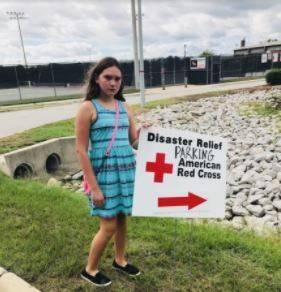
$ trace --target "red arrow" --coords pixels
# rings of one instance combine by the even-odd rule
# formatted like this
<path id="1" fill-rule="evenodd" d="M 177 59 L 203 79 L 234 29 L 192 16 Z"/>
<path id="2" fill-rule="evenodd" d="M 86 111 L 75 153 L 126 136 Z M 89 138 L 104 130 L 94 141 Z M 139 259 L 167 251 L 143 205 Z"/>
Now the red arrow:
<path id="1" fill-rule="evenodd" d="M 187 195 L 188 196 L 178 197 L 162 197 L 158 198 L 158 207 L 162 207 L 181 206 L 187 206 L 189 210 L 203 203 L 207 200 L 194 194 L 189 192 Z"/>

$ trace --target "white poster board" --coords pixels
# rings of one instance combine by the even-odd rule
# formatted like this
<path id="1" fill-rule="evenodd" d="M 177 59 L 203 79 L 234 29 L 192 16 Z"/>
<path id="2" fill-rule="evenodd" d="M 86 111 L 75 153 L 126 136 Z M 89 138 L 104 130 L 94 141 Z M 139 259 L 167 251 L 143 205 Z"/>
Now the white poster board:
<path id="1" fill-rule="evenodd" d="M 261 63 L 267 63 L 268 59 L 267 61 L 267 54 L 265 53 L 266 54 L 262 54 L 261 57 Z"/>
<path id="2" fill-rule="evenodd" d="M 201 57 L 199 58 L 191 58 L 190 61 L 190 69 L 193 70 L 202 70 L 206 68 L 206 59 L 205 57 Z"/>
<path id="3" fill-rule="evenodd" d="M 277 53 L 273 53 L 272 56 L 272 61 L 274 62 L 278 62 L 279 60 L 279 54 Z"/>
<path id="4" fill-rule="evenodd" d="M 184 131 L 169 129 L 151 128 L 141 130 L 139 142 L 139 149 L 137 155 L 137 165 L 132 216 L 172 217 L 197 218 L 223 218 L 225 213 L 226 175 L 226 142 L 223 138 L 195 133 L 188 131 Z"/>

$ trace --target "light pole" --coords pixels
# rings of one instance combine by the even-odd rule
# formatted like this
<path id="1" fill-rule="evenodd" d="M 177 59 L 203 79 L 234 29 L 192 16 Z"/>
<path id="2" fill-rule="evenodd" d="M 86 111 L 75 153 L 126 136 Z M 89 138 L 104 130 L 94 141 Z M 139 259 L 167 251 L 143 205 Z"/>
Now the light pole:
<path id="1" fill-rule="evenodd" d="M 18 24 L 18 26 L 20 37 L 23 53 L 25 66 L 27 69 L 27 62 L 25 50 L 24 45 L 22 34 L 20 23 L 20 19 L 26 19 L 25 15 L 24 17 L 24 12 L 8 11 L 7 14 L 9 15 L 10 19 L 16 19 Z"/>
<path id="2" fill-rule="evenodd" d="M 133 40 L 134 58 L 134 68 L 135 84 L 135 88 L 138 89 L 139 89 L 139 66 L 138 47 L 137 32 L 136 17 L 135 0 L 131 0 L 132 19 L 133 36 Z"/>
<path id="3" fill-rule="evenodd" d="M 137 0 L 138 16 L 138 45 L 140 62 L 139 67 L 139 77 L 140 87 L 141 101 L 141 105 L 144 106 L 145 104 L 145 94 L 144 73 L 144 69 L 143 50 L 143 44 L 142 25 L 142 17 L 141 4 L 141 0 Z"/>

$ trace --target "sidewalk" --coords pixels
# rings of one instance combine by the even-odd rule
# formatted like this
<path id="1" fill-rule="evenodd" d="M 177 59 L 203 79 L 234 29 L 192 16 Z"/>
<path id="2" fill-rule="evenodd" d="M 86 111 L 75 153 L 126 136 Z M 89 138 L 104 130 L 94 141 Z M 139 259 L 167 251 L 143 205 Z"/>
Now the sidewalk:
<path id="1" fill-rule="evenodd" d="M 0 291 L 3 292 L 40 292 L 39 290 L 33 287 L 25 281 L 13 273 L 6 271 L 4 268 L 0 267 Z"/>

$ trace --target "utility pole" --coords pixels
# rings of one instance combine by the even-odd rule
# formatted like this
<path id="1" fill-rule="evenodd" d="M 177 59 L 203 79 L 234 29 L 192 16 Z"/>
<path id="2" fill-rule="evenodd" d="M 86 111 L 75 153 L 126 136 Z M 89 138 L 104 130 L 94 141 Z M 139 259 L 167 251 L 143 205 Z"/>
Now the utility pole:
<path id="1" fill-rule="evenodd" d="M 144 76 L 144 70 L 143 51 L 143 47 L 142 28 L 142 19 L 141 4 L 141 0 L 137 0 L 138 8 L 138 44 L 140 60 L 139 74 L 140 80 L 140 87 L 141 101 L 141 105 L 144 106 L 145 102 L 145 96 L 144 89 L 145 91 Z"/>
<path id="2" fill-rule="evenodd" d="M 138 51 L 137 34 L 136 19 L 135 0 L 131 0 L 132 19 L 133 36 L 133 40 L 134 58 L 134 70 L 135 84 L 135 88 L 138 89 L 140 88 L 139 81 L 139 64 Z"/>
<path id="3" fill-rule="evenodd" d="M 26 19 L 25 15 L 24 17 L 24 12 L 8 11 L 7 14 L 9 15 L 10 19 L 16 19 L 18 24 L 19 33 L 21 42 L 22 50 L 23 51 L 24 63 L 27 70 L 28 65 L 27 64 L 27 62 L 26 55 L 24 45 L 22 33 L 20 23 L 20 19 Z"/>

